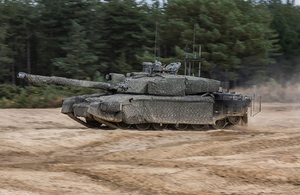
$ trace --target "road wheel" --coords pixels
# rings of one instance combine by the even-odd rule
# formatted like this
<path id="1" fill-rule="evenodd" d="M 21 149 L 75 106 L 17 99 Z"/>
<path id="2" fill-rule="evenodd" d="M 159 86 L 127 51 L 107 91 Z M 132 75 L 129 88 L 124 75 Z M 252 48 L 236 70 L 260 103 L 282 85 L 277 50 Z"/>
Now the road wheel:
<path id="1" fill-rule="evenodd" d="M 232 116 L 228 117 L 229 124 L 230 123 L 234 125 L 236 125 L 240 122 L 241 118 L 240 116 Z"/>
<path id="2" fill-rule="evenodd" d="M 99 122 L 92 118 L 86 118 L 86 122 L 88 125 L 92 125 L 90 126 L 101 128 L 99 127 L 103 124 Z"/>
<path id="3" fill-rule="evenodd" d="M 140 124 L 136 124 L 136 127 L 140 130 L 147 130 L 149 128 L 151 124 L 149 123 L 144 123 Z"/>
<path id="4" fill-rule="evenodd" d="M 220 119 L 222 120 L 217 120 L 214 125 L 209 125 L 214 129 L 223 129 L 226 125 L 226 119 Z"/>
<path id="5" fill-rule="evenodd" d="M 172 127 L 173 129 L 178 130 L 186 130 L 188 128 L 188 124 L 173 124 Z"/>
<path id="6" fill-rule="evenodd" d="M 152 126 L 154 130 L 160 130 L 167 129 L 165 128 L 169 125 L 165 124 L 157 123 L 153 123 Z"/>
<path id="7" fill-rule="evenodd" d="M 204 130 L 205 125 L 197 124 L 191 124 L 192 130 L 200 131 Z"/>
<path id="8" fill-rule="evenodd" d="M 132 126 L 131 125 L 124 122 L 118 122 L 120 123 L 116 123 L 119 128 L 122 129 L 128 129 Z"/>

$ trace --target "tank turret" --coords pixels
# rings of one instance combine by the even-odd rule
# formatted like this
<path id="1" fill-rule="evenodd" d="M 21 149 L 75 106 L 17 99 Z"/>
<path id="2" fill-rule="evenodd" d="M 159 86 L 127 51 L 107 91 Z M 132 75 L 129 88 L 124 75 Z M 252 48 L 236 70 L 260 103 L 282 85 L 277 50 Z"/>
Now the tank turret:
<path id="1" fill-rule="evenodd" d="M 25 80 L 31 83 L 36 83 L 57 84 L 69 86 L 84 87 L 100 89 L 111 91 L 115 91 L 119 93 L 140 94 L 158 95 L 167 96 L 181 96 L 211 92 L 218 92 L 221 85 L 220 81 L 198 77 L 179 75 L 176 74 L 180 66 L 180 62 L 174 63 L 164 66 L 159 62 L 152 63 L 148 62 L 143 62 L 143 72 L 138 72 L 128 73 L 126 78 L 124 74 L 111 73 L 105 77 L 109 83 L 86 81 L 53 76 L 49 77 L 45 76 L 27 74 L 27 73 L 20 72 L 17 77 Z"/>

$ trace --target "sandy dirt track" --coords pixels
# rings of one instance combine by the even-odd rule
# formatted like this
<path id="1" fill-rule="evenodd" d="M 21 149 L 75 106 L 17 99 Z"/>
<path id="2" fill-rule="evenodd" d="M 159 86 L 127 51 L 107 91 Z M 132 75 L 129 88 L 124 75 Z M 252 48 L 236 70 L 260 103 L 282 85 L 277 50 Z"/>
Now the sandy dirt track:
<path id="1" fill-rule="evenodd" d="M 200 132 L 192 131 L 169 131 L 103 130 L 87 129 L 64 115 L 60 113 L 60 109 L 0 109 L 0 194 L 22 195 L 33 194 L 110 194 L 122 195 L 157 194 L 182 195 L 251 194 L 300 194 L 300 104 L 285 104 L 263 104 L 263 111 L 255 117 L 250 119 L 249 127 L 236 126 L 229 129 Z"/>

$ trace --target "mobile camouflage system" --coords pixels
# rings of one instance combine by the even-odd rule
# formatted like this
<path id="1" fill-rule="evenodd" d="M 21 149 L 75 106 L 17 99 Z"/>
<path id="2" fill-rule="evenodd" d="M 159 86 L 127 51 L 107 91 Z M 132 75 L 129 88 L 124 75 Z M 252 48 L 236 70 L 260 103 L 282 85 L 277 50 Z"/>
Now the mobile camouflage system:
<path id="1" fill-rule="evenodd" d="M 103 89 L 107 93 L 78 96 L 63 99 L 62 112 L 78 122 L 88 127 L 99 127 L 103 124 L 111 128 L 120 128 L 124 129 L 129 128 L 134 125 L 141 130 L 145 130 L 151 128 L 155 130 L 162 130 L 168 127 L 179 130 L 190 129 L 201 130 L 208 125 L 216 129 L 223 129 L 226 125 L 248 124 L 248 117 L 247 110 L 251 103 L 251 97 L 236 93 L 222 92 L 220 81 L 205 78 L 183 75 L 176 75 L 181 64 L 178 62 L 163 66 L 159 61 L 154 63 L 146 62 L 143 63 L 143 72 L 138 72 L 128 73 L 127 75 L 111 73 L 105 77 L 109 83 L 85 81 L 52 76 L 52 77 L 33 75 L 20 72 L 17 76 L 31 83 L 42 83 Z M 81 119 L 77 117 L 84 117 L 85 121 Z"/>

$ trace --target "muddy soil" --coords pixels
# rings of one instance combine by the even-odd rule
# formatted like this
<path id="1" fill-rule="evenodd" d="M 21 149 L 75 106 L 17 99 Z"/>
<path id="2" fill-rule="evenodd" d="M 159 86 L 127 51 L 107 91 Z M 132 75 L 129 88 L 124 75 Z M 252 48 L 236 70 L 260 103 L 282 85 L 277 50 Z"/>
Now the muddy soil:
<path id="1" fill-rule="evenodd" d="M 263 111 L 251 119 L 248 127 L 235 126 L 224 130 L 194 131 L 151 131 L 123 130 L 103 130 L 87 129 L 66 116 L 60 113 L 60 109 L 0 109 L 0 194 L 16 195 L 43 194 L 82 194 L 151 195 L 155 194 L 184 195 L 251 194 L 291 194 L 296 195 L 300 194 L 300 104 L 270 104 L 263 104 Z"/>

